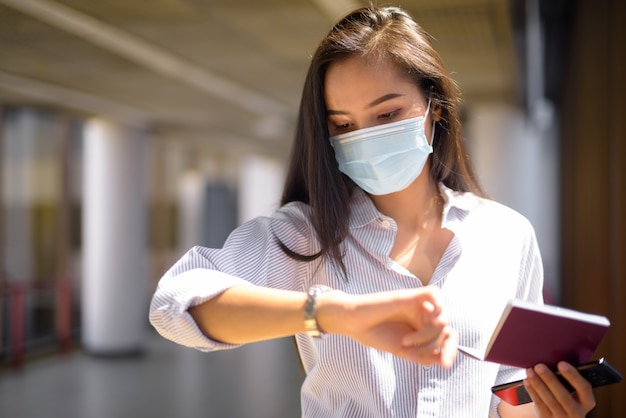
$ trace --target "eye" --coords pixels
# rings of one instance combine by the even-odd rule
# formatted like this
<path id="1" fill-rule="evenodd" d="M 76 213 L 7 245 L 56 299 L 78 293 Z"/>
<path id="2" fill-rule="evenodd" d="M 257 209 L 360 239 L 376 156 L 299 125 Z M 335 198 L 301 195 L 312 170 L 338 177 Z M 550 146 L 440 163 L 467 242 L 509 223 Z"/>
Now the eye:
<path id="1" fill-rule="evenodd" d="M 336 135 L 340 134 L 345 133 L 353 129 L 353 123 L 351 122 L 339 123 L 330 121 L 329 124 L 329 130 L 331 135 Z"/>
<path id="2" fill-rule="evenodd" d="M 385 120 L 394 118 L 400 111 L 400 109 L 397 109 L 392 111 L 384 113 L 378 115 L 377 119 L 381 120 Z"/>

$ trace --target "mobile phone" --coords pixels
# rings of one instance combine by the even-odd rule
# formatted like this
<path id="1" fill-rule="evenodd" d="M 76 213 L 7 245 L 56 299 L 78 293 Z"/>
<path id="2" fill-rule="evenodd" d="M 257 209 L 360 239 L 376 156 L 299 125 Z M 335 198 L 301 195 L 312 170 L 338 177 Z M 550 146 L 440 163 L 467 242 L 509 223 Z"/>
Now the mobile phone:
<path id="1" fill-rule="evenodd" d="M 577 366 L 577 369 L 582 376 L 591 383 L 592 387 L 602 386 L 617 383 L 623 380 L 623 376 L 603 358 Z M 516 381 L 494 386 L 491 389 L 493 394 L 512 405 L 519 405 L 531 402 L 533 401 L 523 385 L 523 380 Z M 574 392 L 574 389 L 565 378 L 561 376 L 559 372 L 555 370 L 555 373 L 561 382 L 570 392 Z"/>

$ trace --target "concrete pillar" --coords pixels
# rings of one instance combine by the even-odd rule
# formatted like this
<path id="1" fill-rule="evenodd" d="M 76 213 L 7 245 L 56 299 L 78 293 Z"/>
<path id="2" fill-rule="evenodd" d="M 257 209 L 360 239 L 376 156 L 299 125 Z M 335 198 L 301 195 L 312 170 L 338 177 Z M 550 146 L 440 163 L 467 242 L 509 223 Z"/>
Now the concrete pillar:
<path id="1" fill-rule="evenodd" d="M 291 337 L 263 342 L 240 352 L 237 364 L 241 364 L 239 372 L 242 376 L 240 390 L 245 401 L 240 404 L 240 416 L 270 417 L 275 416 L 296 416 L 299 412 L 299 404 L 291 401 L 298 398 L 301 382 L 298 378 L 303 376 L 297 361 L 291 362 L 283 359 L 295 357 L 295 344 Z M 238 182 L 238 216 L 240 224 L 258 216 L 267 216 L 279 207 L 284 182 L 285 170 L 279 161 L 262 156 L 250 155 L 240 159 Z M 261 364 L 273 373 L 276 384 L 271 387 L 263 384 L 263 373 L 253 372 L 252 364 Z"/>
<path id="2" fill-rule="evenodd" d="M 133 354 L 142 351 L 146 332 L 148 297 L 147 240 L 147 207 L 145 199 L 145 175 L 146 143 L 142 133 L 121 126 L 106 120 L 95 118 L 87 121 L 84 132 L 83 234 L 82 320 L 82 340 L 84 348 L 92 354 L 107 355 Z"/>
<path id="3" fill-rule="evenodd" d="M 33 234 L 32 217 L 31 213 L 35 198 L 35 177 L 37 128 L 38 121 L 36 112 L 28 109 L 22 109 L 10 113 L 5 122 L 3 147 L 2 152 L 2 197 L 4 215 L 2 232 L 4 236 L 2 241 L 7 244 L 2 252 L 4 280 L 23 282 L 32 280 L 34 272 L 34 259 L 32 238 Z"/>
<path id="4" fill-rule="evenodd" d="M 254 155 L 250 155 L 241 159 L 239 166 L 238 195 L 238 222 L 242 223 L 261 215 L 267 216 L 279 207 L 282 190 L 284 184 L 285 170 L 281 163 L 269 158 Z"/>
<path id="5" fill-rule="evenodd" d="M 197 170 L 189 170 L 182 174 L 178 188 L 178 226 L 177 237 L 178 251 L 181 255 L 195 245 L 203 245 L 203 234 L 205 223 L 206 210 L 203 193 L 206 180 L 204 176 Z"/>
<path id="6" fill-rule="evenodd" d="M 212 248 L 222 247 L 226 239 L 232 230 L 236 227 L 237 217 L 237 213 L 235 191 L 226 182 L 217 180 L 209 180 L 206 185 L 204 191 L 206 212 L 203 237 L 205 245 Z"/>

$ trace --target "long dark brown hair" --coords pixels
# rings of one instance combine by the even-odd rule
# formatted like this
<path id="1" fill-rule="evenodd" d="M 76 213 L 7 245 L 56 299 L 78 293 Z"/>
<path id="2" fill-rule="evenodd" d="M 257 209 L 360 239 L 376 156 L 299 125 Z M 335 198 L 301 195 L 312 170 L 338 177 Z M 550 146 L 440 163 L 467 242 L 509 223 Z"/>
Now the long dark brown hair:
<path id="1" fill-rule="evenodd" d="M 328 257 L 345 271 L 342 259 L 341 243 L 348 233 L 348 219 L 350 215 L 350 196 L 356 185 L 339 170 L 329 138 L 324 91 L 325 74 L 330 64 L 352 57 L 360 57 L 376 61 L 391 61 L 413 79 L 433 108 L 440 109 L 441 118 L 435 131 L 434 148 L 430 169 L 430 174 L 436 183 L 440 182 L 453 190 L 468 191 L 484 196 L 473 169 L 462 134 L 459 113 L 460 97 L 455 83 L 448 74 L 439 55 L 432 46 L 431 37 L 404 11 L 395 7 L 367 7 L 352 12 L 337 23 L 320 43 L 312 58 L 303 89 L 294 142 L 281 204 L 297 201 L 309 204 L 311 220 L 321 249 L 317 254 L 296 254 L 281 243 L 283 250 L 293 258 L 304 261 L 313 260 L 321 256 Z"/>

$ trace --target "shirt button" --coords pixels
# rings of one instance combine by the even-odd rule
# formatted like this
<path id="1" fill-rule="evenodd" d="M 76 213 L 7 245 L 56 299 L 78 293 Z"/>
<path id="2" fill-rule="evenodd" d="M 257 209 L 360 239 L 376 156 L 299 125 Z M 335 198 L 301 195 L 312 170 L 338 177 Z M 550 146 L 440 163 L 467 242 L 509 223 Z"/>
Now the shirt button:
<path id="1" fill-rule="evenodd" d="M 390 221 L 386 219 L 382 219 L 384 220 L 381 220 L 381 224 L 383 228 L 388 229 L 391 225 Z"/>

